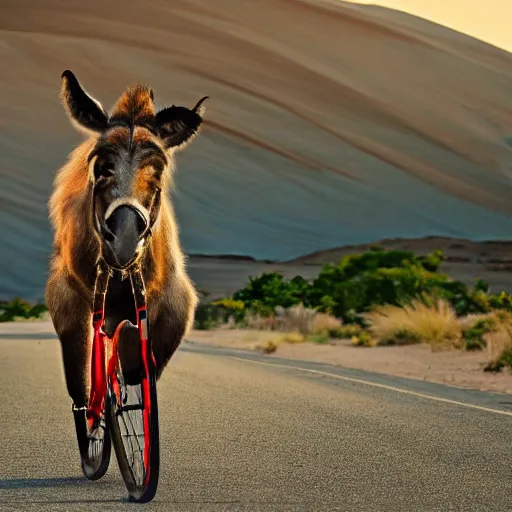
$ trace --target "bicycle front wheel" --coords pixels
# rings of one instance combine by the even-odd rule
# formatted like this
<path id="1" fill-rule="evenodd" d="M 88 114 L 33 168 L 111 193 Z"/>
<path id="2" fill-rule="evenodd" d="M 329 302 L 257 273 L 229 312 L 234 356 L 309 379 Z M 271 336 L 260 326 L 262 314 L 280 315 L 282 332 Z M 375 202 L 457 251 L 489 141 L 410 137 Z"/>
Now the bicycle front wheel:
<path id="1" fill-rule="evenodd" d="M 112 440 L 121 473 L 131 501 L 142 503 L 151 501 L 155 496 L 158 484 L 160 459 L 159 444 L 158 410 L 156 384 L 156 374 L 152 357 L 140 357 L 141 345 L 137 328 L 127 322 L 128 325 L 121 329 L 116 345 L 118 354 L 112 362 L 116 367 L 110 369 L 108 382 L 109 422 Z"/>

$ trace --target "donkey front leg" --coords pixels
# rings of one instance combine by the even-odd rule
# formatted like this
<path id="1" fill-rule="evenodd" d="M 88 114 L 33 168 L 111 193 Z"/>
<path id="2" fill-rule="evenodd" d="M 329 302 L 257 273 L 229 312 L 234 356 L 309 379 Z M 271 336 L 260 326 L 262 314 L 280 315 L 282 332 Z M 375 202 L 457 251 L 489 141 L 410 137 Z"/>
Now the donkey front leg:
<path id="1" fill-rule="evenodd" d="M 49 278 L 46 289 L 46 301 L 53 323 L 61 344 L 62 354 L 67 391 L 73 402 L 74 406 L 78 408 L 87 406 L 88 400 L 89 363 L 92 337 L 91 322 L 91 311 L 90 306 L 78 292 L 72 288 L 65 277 L 54 275 Z"/>
<path id="2" fill-rule="evenodd" d="M 168 288 L 168 292 L 161 296 L 155 305 L 148 303 L 149 321 L 149 327 L 153 351 L 155 357 L 157 369 L 157 380 L 161 377 L 163 371 L 190 328 L 193 322 L 197 302 L 197 296 L 193 287 L 187 278 L 182 281 Z"/>

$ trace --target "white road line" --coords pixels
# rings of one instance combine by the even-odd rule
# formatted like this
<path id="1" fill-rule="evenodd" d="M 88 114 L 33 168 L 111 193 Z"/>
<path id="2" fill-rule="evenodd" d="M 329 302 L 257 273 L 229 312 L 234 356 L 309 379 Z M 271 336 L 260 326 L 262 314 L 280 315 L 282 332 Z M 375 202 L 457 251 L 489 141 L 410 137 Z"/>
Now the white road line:
<path id="1" fill-rule="evenodd" d="M 499 410 L 467 403 L 457 401 L 425 394 L 388 385 L 386 385 L 364 380 L 316 370 L 305 368 L 274 363 L 265 362 L 231 356 L 225 356 L 229 358 L 255 364 L 278 367 L 289 369 L 293 369 L 320 375 L 324 375 L 330 377 L 342 380 L 370 386 L 422 398 L 461 406 L 482 411 L 508 416 L 512 416 L 512 412 Z"/>

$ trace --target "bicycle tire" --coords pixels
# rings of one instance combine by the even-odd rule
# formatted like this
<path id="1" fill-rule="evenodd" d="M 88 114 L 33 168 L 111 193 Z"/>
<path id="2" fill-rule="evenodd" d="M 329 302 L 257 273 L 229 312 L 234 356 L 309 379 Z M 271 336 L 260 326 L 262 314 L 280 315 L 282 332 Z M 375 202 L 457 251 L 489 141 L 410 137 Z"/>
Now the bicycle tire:
<path id="1" fill-rule="evenodd" d="M 108 404 L 106 403 L 107 410 L 104 413 L 98 425 L 90 431 L 85 408 L 77 409 L 73 409 L 73 413 L 77 440 L 79 448 L 81 463 L 81 468 L 85 477 L 90 480 L 98 480 L 104 476 L 108 469 L 111 457 L 111 437 L 107 419 L 108 415 Z"/>
<path id="2" fill-rule="evenodd" d="M 148 358 L 148 372 L 142 375 L 140 384 L 126 384 L 119 361 L 117 361 L 115 375 L 109 375 L 108 382 L 108 424 L 119 468 L 124 482 L 129 494 L 129 500 L 133 502 L 144 503 L 150 502 L 154 497 L 158 486 L 160 461 L 159 438 L 158 409 L 156 383 L 156 373 L 152 358 Z M 144 394 L 143 387 L 145 378 L 149 389 L 150 405 L 147 424 L 144 423 Z M 141 425 L 143 434 L 139 434 Z"/>

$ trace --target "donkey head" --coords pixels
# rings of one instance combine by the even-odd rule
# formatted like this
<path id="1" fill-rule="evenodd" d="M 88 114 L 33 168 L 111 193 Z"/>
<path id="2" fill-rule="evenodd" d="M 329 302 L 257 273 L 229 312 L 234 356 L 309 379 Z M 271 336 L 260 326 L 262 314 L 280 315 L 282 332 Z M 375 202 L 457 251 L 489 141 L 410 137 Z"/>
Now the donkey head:
<path id="1" fill-rule="evenodd" d="M 62 74 L 61 97 L 68 114 L 75 126 L 89 134 L 96 135 L 97 142 L 88 156 L 88 169 L 92 192 L 92 212 L 94 228 L 101 239 L 102 256 L 108 265 L 122 269 L 131 265 L 140 254 L 146 237 L 157 220 L 160 208 L 160 194 L 167 180 L 174 152 L 185 147 L 196 135 L 203 120 L 205 98 L 201 99 L 193 109 L 174 106 L 155 111 L 153 91 L 146 86 L 138 85 L 127 89 L 119 99 L 109 114 L 81 86 L 72 72 L 67 70 Z"/>

